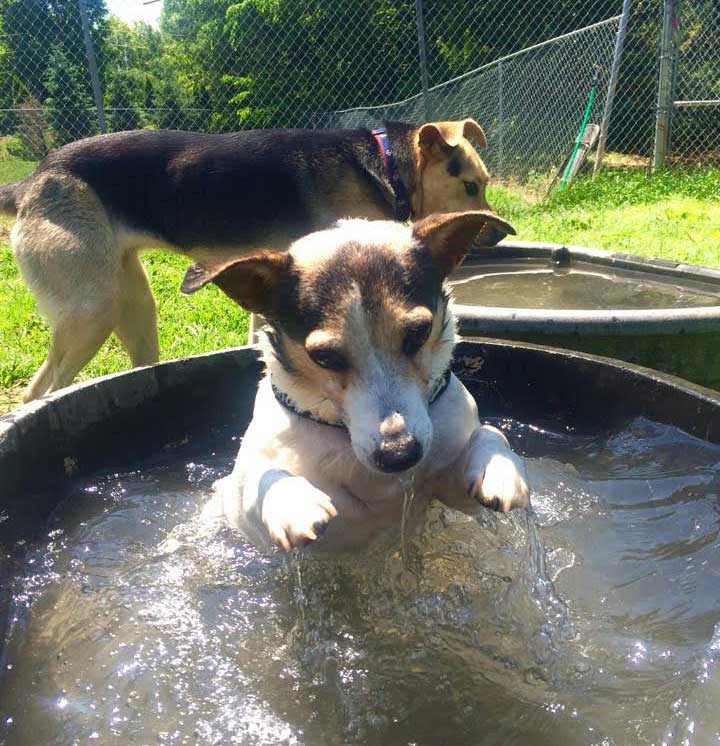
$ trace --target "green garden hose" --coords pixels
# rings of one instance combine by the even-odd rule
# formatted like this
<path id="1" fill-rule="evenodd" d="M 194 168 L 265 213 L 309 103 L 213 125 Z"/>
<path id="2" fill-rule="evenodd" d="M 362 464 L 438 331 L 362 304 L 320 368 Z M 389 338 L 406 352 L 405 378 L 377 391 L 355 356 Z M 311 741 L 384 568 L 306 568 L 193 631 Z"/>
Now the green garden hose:
<path id="1" fill-rule="evenodd" d="M 558 187 L 559 191 L 565 186 L 570 174 L 577 153 L 581 145 L 583 136 L 588 123 L 599 84 L 599 69 L 596 69 L 590 90 L 582 121 L 575 143 L 574 147 Z"/>

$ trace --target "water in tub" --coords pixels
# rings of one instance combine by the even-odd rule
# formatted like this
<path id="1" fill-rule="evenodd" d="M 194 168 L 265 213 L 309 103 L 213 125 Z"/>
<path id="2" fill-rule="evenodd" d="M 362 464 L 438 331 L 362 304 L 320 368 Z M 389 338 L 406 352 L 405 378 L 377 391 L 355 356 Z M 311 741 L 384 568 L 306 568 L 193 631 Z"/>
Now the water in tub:
<path id="1" fill-rule="evenodd" d="M 586 310 L 609 309 L 642 310 L 720 306 L 720 285 L 689 281 L 680 281 L 649 273 L 598 268 L 578 262 L 570 268 L 549 268 L 545 266 L 536 266 L 531 262 L 511 263 L 494 265 L 469 265 L 460 268 L 454 277 L 453 293 L 457 303 L 490 307 L 505 307 L 539 309 Z"/>
<path id="2" fill-rule="evenodd" d="M 19 560 L 14 573 L 3 580 L 12 590 L 11 620 L 0 679 L 0 743 L 5 746 L 202 744 L 264 746 L 290 744 L 388 746 L 537 746 L 708 745 L 720 739 L 720 635 L 715 627 L 720 620 L 720 450 L 670 427 L 639 419 L 612 433 L 588 437 L 569 432 L 548 432 L 521 422 L 503 422 L 514 442 L 529 455 L 535 514 L 501 516 L 482 510 L 475 519 L 433 504 L 421 533 L 398 545 L 343 560 L 260 554 L 229 529 L 205 534 L 193 519 L 213 480 L 230 467 L 231 454 L 194 464 L 171 459 L 83 482 L 59 507 L 40 538 L 28 546 L 6 548 Z"/>

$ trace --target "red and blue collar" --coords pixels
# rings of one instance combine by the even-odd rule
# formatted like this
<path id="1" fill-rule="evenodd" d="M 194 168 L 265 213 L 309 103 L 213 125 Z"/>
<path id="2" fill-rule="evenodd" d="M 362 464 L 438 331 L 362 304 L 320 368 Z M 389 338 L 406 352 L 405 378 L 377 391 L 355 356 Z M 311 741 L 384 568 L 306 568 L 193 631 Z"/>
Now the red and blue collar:
<path id="1" fill-rule="evenodd" d="M 411 216 L 411 207 L 407 189 L 401 178 L 390 140 L 384 127 L 378 127 L 371 130 L 384 164 L 387 177 L 395 197 L 395 219 L 403 222 L 408 220 Z"/>

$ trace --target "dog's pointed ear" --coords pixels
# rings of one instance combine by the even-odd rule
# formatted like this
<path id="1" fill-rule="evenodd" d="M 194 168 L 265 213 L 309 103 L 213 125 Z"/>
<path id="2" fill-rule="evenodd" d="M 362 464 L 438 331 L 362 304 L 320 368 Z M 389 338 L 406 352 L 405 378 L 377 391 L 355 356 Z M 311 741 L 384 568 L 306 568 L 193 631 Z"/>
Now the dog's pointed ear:
<path id="1" fill-rule="evenodd" d="M 191 265 L 186 272 L 181 288 L 182 294 L 192 294 L 211 282 L 218 286 L 225 294 L 246 309 L 254 313 L 268 314 L 272 310 L 274 293 L 288 272 L 292 261 L 290 255 L 286 252 L 261 251 L 241 258 Z"/>
<path id="2" fill-rule="evenodd" d="M 438 158 L 445 157 L 449 151 L 458 144 L 459 140 L 451 145 L 445 137 L 450 135 L 442 129 L 442 123 L 430 123 L 422 126 L 418 132 L 418 147 L 423 157 L 429 160 L 434 155 Z"/>
<path id="3" fill-rule="evenodd" d="M 463 136 L 467 139 L 473 142 L 482 149 L 487 148 L 487 139 L 484 131 L 480 125 L 475 120 L 468 118 L 463 121 Z"/>
<path id="4" fill-rule="evenodd" d="M 433 214 L 413 224 L 413 238 L 427 250 L 444 276 L 448 275 L 458 266 L 469 250 L 475 238 L 486 226 L 490 225 L 506 233 L 516 234 L 514 228 L 492 211 L 476 211 Z"/>
<path id="5" fill-rule="evenodd" d="M 428 152 L 436 145 L 446 151 L 458 146 L 463 137 L 471 140 L 481 148 L 487 147 L 487 141 L 484 131 L 476 121 L 470 118 L 459 121 L 440 122 L 426 124 L 420 127 L 418 134 L 418 144 L 422 151 Z"/>

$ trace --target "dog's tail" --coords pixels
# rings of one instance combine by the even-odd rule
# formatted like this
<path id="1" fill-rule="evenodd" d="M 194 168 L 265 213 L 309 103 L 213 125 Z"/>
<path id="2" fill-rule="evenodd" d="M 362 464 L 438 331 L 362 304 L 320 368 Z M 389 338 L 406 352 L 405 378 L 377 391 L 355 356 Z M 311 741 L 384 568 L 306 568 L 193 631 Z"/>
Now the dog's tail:
<path id="1" fill-rule="evenodd" d="M 16 215 L 18 207 L 17 206 L 19 194 L 18 193 L 18 188 L 21 182 L 17 182 L 0 186 L 0 214 Z"/>

